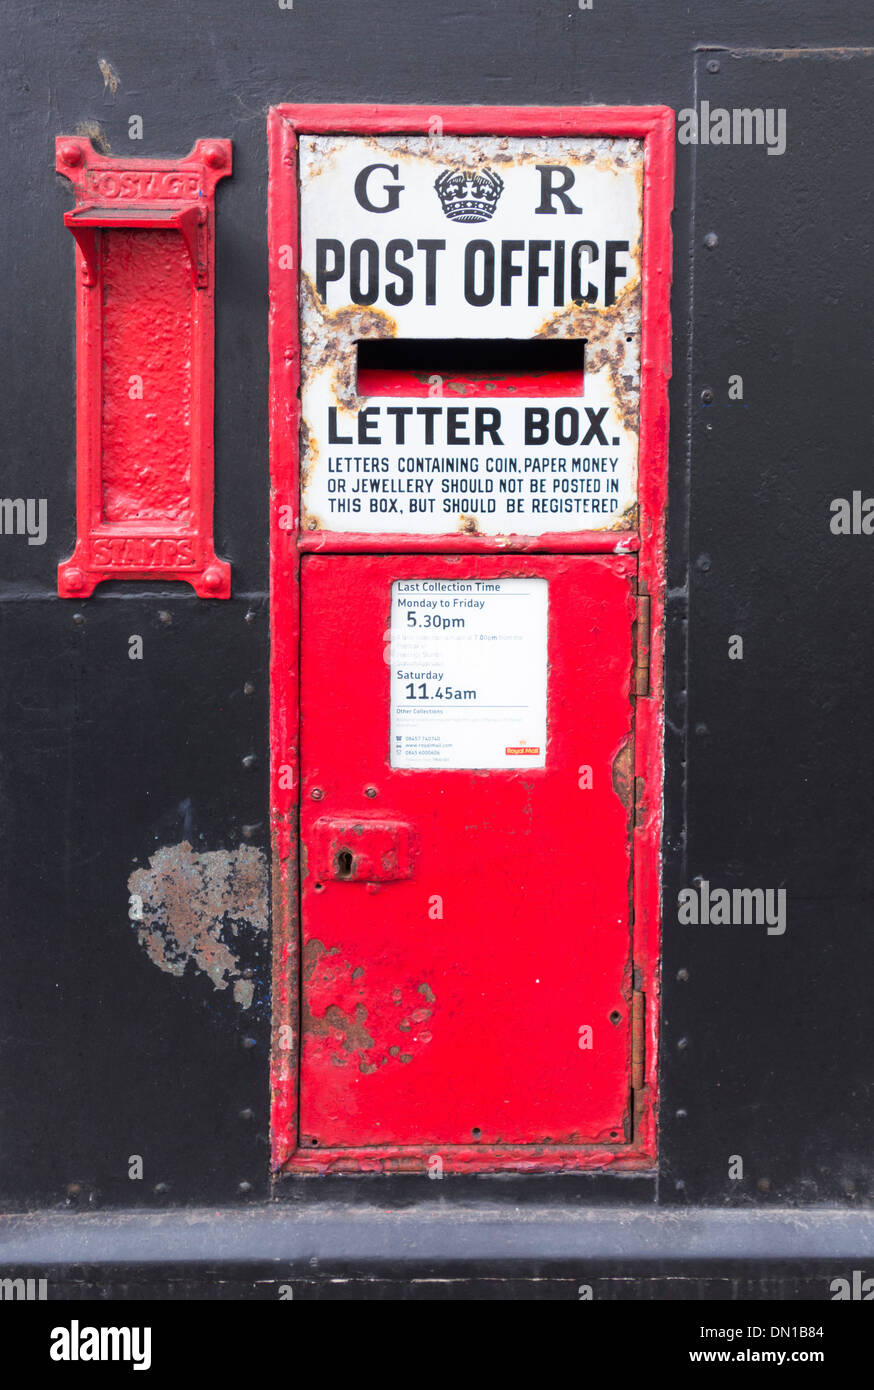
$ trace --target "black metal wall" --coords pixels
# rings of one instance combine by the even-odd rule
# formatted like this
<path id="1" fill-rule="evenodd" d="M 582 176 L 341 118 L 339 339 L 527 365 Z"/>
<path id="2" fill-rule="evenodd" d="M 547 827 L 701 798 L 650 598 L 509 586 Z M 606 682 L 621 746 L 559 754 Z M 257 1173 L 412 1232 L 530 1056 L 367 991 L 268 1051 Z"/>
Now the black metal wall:
<path id="1" fill-rule="evenodd" d="M 873 4 L 594 0 L 588 11 L 569 0 L 471 0 L 415 6 L 396 0 L 278 0 L 75 4 L 52 11 L 16 0 L 6 7 L 3 166 L 2 496 L 47 498 L 47 543 L 0 534 L 2 654 L 2 893 L 0 1199 L 3 1209 L 250 1202 L 267 1196 L 268 949 L 262 936 L 239 940 L 240 965 L 256 988 L 248 1010 L 191 967 L 180 977 L 155 968 L 128 917 L 128 877 L 162 847 L 188 841 L 200 853 L 267 845 L 267 586 L 266 109 L 279 100 L 497 104 L 665 104 L 784 109 L 788 145 L 778 157 L 761 146 L 678 145 L 672 392 L 661 1170 L 658 1178 L 445 1179 L 439 1200 L 481 1193 L 537 1202 L 575 1200 L 723 1204 L 865 1203 L 871 1194 L 874 933 L 869 809 L 872 658 L 869 623 L 874 537 L 831 534 L 831 499 L 871 493 L 872 336 L 870 119 L 874 81 Z M 180 156 L 201 136 L 234 140 L 234 175 L 217 189 L 216 546 L 233 565 L 233 600 L 205 603 L 184 586 L 104 585 L 82 603 L 56 598 L 55 572 L 74 540 L 74 296 L 72 239 L 61 223 L 72 193 L 53 172 L 55 135 L 89 129 L 115 153 Z M 722 887 L 786 887 L 788 926 L 781 937 L 757 927 L 679 926 L 676 893 L 698 876 Z M 430 1186 L 424 1178 L 284 1183 L 282 1197 L 375 1191 L 412 1202 Z M 143 636 L 144 660 L 128 660 L 129 635 Z M 743 661 L 727 658 L 732 634 L 744 637 Z M 130 115 L 143 116 L 143 140 L 128 140 Z M 728 400 L 731 375 L 743 377 L 743 400 Z M 743 1157 L 744 1179 L 729 1178 L 731 1155 Z M 129 1178 L 131 1155 L 143 1157 L 143 1179 Z"/>

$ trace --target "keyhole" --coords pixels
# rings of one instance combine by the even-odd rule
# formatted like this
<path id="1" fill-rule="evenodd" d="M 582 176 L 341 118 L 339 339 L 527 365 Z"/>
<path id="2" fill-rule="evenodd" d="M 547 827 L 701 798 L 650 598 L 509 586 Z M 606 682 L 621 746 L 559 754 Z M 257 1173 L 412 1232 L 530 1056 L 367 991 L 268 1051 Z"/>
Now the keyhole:
<path id="1" fill-rule="evenodd" d="M 343 849 L 338 852 L 336 860 L 337 870 L 337 876 L 340 878 L 348 878 L 352 875 L 354 863 L 354 857 L 351 851 L 347 849 Z"/>

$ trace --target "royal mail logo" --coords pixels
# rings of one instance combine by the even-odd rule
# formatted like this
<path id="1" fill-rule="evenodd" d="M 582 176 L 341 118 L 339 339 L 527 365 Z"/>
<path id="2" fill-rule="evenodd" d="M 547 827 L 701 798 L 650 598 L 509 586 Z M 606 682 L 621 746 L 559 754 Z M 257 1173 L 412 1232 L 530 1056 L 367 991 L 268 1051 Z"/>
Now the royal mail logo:
<path id="1" fill-rule="evenodd" d="M 539 746 L 520 745 L 520 746 L 505 747 L 505 756 L 538 756 L 541 750 Z"/>
<path id="2" fill-rule="evenodd" d="M 475 169 L 444 169 L 436 180 L 435 185 L 446 218 L 462 223 L 480 223 L 491 218 L 496 208 L 504 186 L 501 177 L 489 168 Z"/>

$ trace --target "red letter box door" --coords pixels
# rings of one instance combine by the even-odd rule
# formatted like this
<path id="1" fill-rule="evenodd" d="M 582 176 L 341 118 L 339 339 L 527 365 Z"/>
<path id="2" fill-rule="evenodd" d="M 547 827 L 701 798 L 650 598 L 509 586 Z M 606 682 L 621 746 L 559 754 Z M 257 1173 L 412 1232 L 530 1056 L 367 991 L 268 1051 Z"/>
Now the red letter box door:
<path id="1" fill-rule="evenodd" d="M 308 557 L 302 562 L 302 974 L 301 1148 L 319 1150 L 452 1150 L 500 1167 L 503 1146 L 546 1146 L 619 1145 L 631 1141 L 631 786 L 633 765 L 632 647 L 636 565 L 632 557 Z"/>

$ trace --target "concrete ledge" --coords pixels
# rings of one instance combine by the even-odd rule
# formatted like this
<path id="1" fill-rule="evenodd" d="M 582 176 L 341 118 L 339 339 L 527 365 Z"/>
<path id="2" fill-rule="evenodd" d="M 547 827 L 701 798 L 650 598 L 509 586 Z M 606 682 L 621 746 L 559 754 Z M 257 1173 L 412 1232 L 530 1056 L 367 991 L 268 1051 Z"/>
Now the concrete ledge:
<path id="1" fill-rule="evenodd" d="M 0 1268 L 129 1265 L 268 1265 L 281 1262 L 286 1269 L 384 1269 L 403 1275 L 436 1269 L 469 1272 L 475 1269 L 580 1269 L 580 1265 L 703 1268 L 730 1262 L 809 1265 L 813 1262 L 838 1262 L 850 1267 L 866 1261 L 874 1274 L 874 1209 L 850 1210 L 836 1208 L 747 1210 L 703 1208 L 665 1211 L 648 1208 L 555 1206 L 530 1208 L 488 1202 L 459 1205 L 436 1201 L 396 1209 L 335 1201 L 226 1210 L 191 1208 L 156 1212 L 43 1213 L 0 1217 Z"/>

